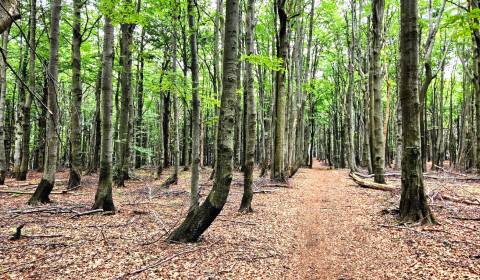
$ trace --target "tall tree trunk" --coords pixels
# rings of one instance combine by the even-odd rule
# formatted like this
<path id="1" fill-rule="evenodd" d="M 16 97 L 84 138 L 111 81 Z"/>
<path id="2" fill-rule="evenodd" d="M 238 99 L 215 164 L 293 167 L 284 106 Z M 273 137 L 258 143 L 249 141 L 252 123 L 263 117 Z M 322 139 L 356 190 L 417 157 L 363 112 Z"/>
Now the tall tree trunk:
<path id="1" fill-rule="evenodd" d="M 255 158 L 256 126 L 256 110 L 254 90 L 253 70 L 253 66 L 250 62 L 246 61 L 245 68 L 245 83 L 247 112 L 245 137 L 246 141 L 244 177 L 244 190 L 240 207 L 240 212 L 251 212 L 252 208 L 251 204 L 253 196 L 253 191 L 252 187 L 253 183 L 253 171 Z M 246 51 L 249 56 L 254 54 L 254 47 L 253 36 L 255 25 L 255 0 L 248 0 L 246 19 Z"/>
<path id="2" fill-rule="evenodd" d="M 195 5 L 194 0 L 188 0 L 188 19 L 190 30 L 191 69 L 192 73 L 192 167 L 191 190 L 191 196 L 190 211 L 198 208 L 199 200 L 199 176 L 200 154 L 200 109 L 199 86 L 199 78 L 197 42 L 197 30 L 195 18 Z"/>
<path id="3" fill-rule="evenodd" d="M 385 1 L 383 0 L 373 0 L 372 5 L 372 27 L 373 33 L 372 48 L 373 56 L 372 54 L 373 83 L 373 104 L 372 104 L 374 113 L 373 116 L 373 145 L 374 159 L 373 163 L 375 176 L 374 181 L 378 183 L 385 183 L 385 179 L 384 175 L 385 171 L 385 145 L 383 129 L 383 115 L 382 92 L 382 84 L 383 76 L 381 62 L 381 55 L 383 36 L 383 29 Z"/>
<path id="4" fill-rule="evenodd" d="M 71 151 L 70 172 L 68 184 L 68 188 L 73 188 L 81 184 L 81 176 L 83 165 L 81 154 L 81 123 L 82 115 L 81 111 L 82 97 L 81 68 L 81 50 L 82 36 L 80 32 L 81 9 L 83 5 L 83 0 L 73 0 L 73 12 L 74 16 L 73 23 L 72 50 L 72 86 L 70 110 L 70 144 Z"/>
<path id="5" fill-rule="evenodd" d="M 477 17 L 474 22 L 476 23 L 475 28 L 472 28 L 473 35 L 475 46 L 475 67 L 476 71 L 475 80 L 476 85 L 475 86 L 475 95 L 476 127 L 476 153 L 477 155 L 475 165 L 479 173 L 480 171 L 480 30 L 478 27 L 479 22 Z M 472 8 L 476 9 L 480 9 L 480 1 L 476 0 L 471 1 Z"/>
<path id="6" fill-rule="evenodd" d="M 146 136 L 146 132 L 143 126 L 143 116 L 144 94 L 144 60 L 145 28 L 142 28 L 140 43 L 140 48 L 138 56 L 139 58 L 138 72 L 137 86 L 137 111 L 135 127 L 136 127 L 136 146 L 141 148 L 145 148 Z M 135 168 L 140 168 L 144 163 L 145 160 L 142 152 L 136 151 Z"/>
<path id="7" fill-rule="evenodd" d="M 25 95 L 25 102 L 22 109 L 23 111 L 23 122 L 22 126 L 23 130 L 22 151 L 20 167 L 16 176 L 17 180 L 26 180 L 30 158 L 30 154 L 31 114 L 32 94 Z M 36 51 L 36 0 L 30 0 L 29 41 L 29 88 L 32 92 L 36 93 L 36 73 L 35 69 Z"/>
<path id="8" fill-rule="evenodd" d="M 173 151 L 174 167 L 174 172 L 172 176 L 173 182 L 177 184 L 179 172 L 180 157 L 179 140 L 179 112 L 178 97 L 179 93 L 176 87 L 172 87 L 173 95 L 173 113 L 174 135 Z M 173 78 L 172 84 L 175 85 L 176 83 L 177 59 L 177 38 L 176 23 L 178 15 L 174 15 L 173 37 L 172 48 L 172 66 Z"/>
<path id="9" fill-rule="evenodd" d="M 15 128 L 15 140 L 14 159 L 13 172 L 17 180 L 21 179 L 20 173 L 20 169 L 22 160 L 22 151 L 23 129 L 22 125 L 24 124 L 24 112 L 23 108 L 26 100 L 25 87 L 24 81 L 26 77 L 27 65 L 25 61 L 28 54 L 28 46 L 24 50 L 24 45 L 23 35 L 20 38 L 20 48 L 19 52 L 20 56 L 19 63 L 19 78 L 17 82 L 18 88 L 18 93 L 17 110 Z"/>
<path id="10" fill-rule="evenodd" d="M 131 123 L 133 120 L 132 108 L 133 104 L 132 88 L 131 84 L 132 78 L 132 49 L 133 33 L 135 28 L 135 24 L 123 23 L 120 26 L 121 31 L 120 50 L 120 63 L 122 67 L 120 83 L 121 89 L 121 105 L 119 123 L 118 159 L 116 159 L 115 182 L 117 186 L 121 187 L 125 186 L 125 180 L 129 179 L 130 144 L 131 136 Z"/>
<path id="11" fill-rule="evenodd" d="M 431 223 L 435 221 L 427 203 L 426 196 L 424 191 L 420 143 L 420 108 L 418 92 L 418 63 L 419 59 L 418 44 L 418 13 L 417 0 L 401 0 L 400 62 L 400 97 L 402 114 L 403 136 L 402 179 L 402 185 L 400 207 L 400 220 L 404 223 L 416 222 Z"/>
<path id="12" fill-rule="evenodd" d="M 354 67 L 355 53 L 354 53 L 356 41 L 355 34 L 355 6 L 354 0 L 351 3 L 351 32 L 348 37 L 347 41 L 348 45 L 348 86 L 346 98 L 346 121 L 347 125 L 346 150 L 347 162 L 348 168 L 352 171 L 356 170 L 355 154 L 354 137 L 354 114 L 353 110 L 354 94 Z M 347 27 L 348 25 L 348 15 L 346 15 L 347 19 Z"/>
<path id="13" fill-rule="evenodd" d="M 287 32 L 288 18 L 285 8 L 285 4 L 286 0 L 276 0 L 276 6 L 279 22 L 279 26 L 277 48 L 277 58 L 281 59 L 282 63 L 281 69 L 276 72 L 276 75 L 275 121 L 274 145 L 271 180 L 285 181 L 286 179 L 284 167 L 284 150 L 285 128 L 285 96 L 286 92 L 285 85 L 285 75 L 288 50 L 288 36 Z"/>
<path id="14" fill-rule="evenodd" d="M 100 109 L 102 81 L 102 72 L 101 67 L 97 74 L 95 89 L 95 107 L 94 120 L 92 124 L 90 144 L 91 151 L 89 157 L 88 169 L 87 173 L 92 173 L 96 172 L 99 166 L 100 158 L 101 134 L 101 120 Z"/>
<path id="15" fill-rule="evenodd" d="M 169 241 L 190 242 L 195 242 L 210 225 L 222 210 L 228 196 L 232 179 L 233 140 L 234 118 L 235 111 L 236 91 L 237 78 L 236 71 L 237 66 L 238 30 L 237 28 L 239 20 L 239 1 L 235 0 L 226 0 L 226 15 L 224 47 L 222 95 L 221 102 L 217 143 L 217 161 L 214 184 L 211 191 L 203 204 L 193 211 L 190 211 L 185 220 L 181 225 L 170 234 Z"/>
<path id="16" fill-rule="evenodd" d="M 113 134 L 111 117 L 112 113 L 112 70 L 114 54 L 113 46 L 114 42 L 114 29 L 109 18 L 105 16 L 105 22 L 103 27 L 104 39 L 102 65 L 102 76 L 101 107 L 101 143 L 99 180 L 94 202 L 93 209 L 102 209 L 105 211 L 114 211 L 115 209 L 112 196 L 112 164 L 113 146 L 112 139 Z"/>
<path id="17" fill-rule="evenodd" d="M 6 76 L 7 52 L 9 36 L 9 29 L 6 29 L 2 35 L 2 54 L 3 54 L 0 58 L 0 185 L 3 185 L 5 178 L 7 170 L 7 160 L 5 148 L 5 103 L 7 88 L 7 83 Z"/>
<path id="18" fill-rule="evenodd" d="M 49 111 L 47 114 L 47 134 L 45 154 L 45 164 L 42 178 L 34 193 L 28 202 L 31 205 L 50 202 L 49 196 L 55 184 L 55 174 L 57 166 L 57 153 L 59 137 L 58 132 L 58 113 L 57 98 L 58 66 L 59 37 L 60 29 L 61 5 L 61 0 L 53 0 L 51 6 L 50 48 L 49 62 L 47 71 L 48 87 L 48 99 L 47 106 Z"/>

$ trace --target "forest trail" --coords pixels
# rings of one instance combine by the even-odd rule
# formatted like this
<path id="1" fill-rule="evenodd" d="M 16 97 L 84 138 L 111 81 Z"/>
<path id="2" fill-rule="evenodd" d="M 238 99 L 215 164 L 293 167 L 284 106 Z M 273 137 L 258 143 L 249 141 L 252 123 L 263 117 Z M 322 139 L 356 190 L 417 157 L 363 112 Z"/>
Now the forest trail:
<path id="1" fill-rule="evenodd" d="M 360 188 L 348 177 L 348 171 L 328 169 L 316 162 L 313 169 L 302 169 L 291 179 L 289 188 L 268 185 L 269 178 L 255 178 L 255 190 L 267 192 L 255 194 L 253 202 L 254 213 L 240 214 L 238 210 L 243 191 L 243 174 L 235 172 L 229 197 L 222 212 L 197 244 L 170 244 L 164 241 L 166 234 L 178 225 L 188 209 L 190 172 L 182 172 L 178 184 L 166 189 L 158 188 L 169 175 L 170 170 L 159 179 L 154 179 L 150 170 L 137 171 L 137 179 L 127 181 L 126 187 L 113 191 L 118 212 L 114 215 L 88 215 L 72 219 L 73 213 L 89 211 L 96 187 L 96 176 L 84 177 L 82 189 L 71 194 L 52 194 L 53 204 L 32 208 L 25 204 L 26 196 L 0 193 L 0 279 L 142 279 L 313 279 L 317 280 L 398 279 L 480 279 L 479 253 L 480 239 L 478 222 L 461 220 L 452 217 L 478 217 L 478 207 L 437 200 L 432 204 L 439 226 L 398 228 L 396 217 L 391 212 L 398 204 L 399 195 L 376 190 Z M 201 179 L 201 197 L 205 198 L 213 182 L 208 180 L 211 169 L 203 169 Z M 26 224 L 21 233 L 41 238 L 25 238 L 15 241 L 8 240 L 19 224 Z M 471 191 L 478 187 L 477 183 L 470 186 L 454 186 L 455 190 Z M 37 183 L 41 174 L 35 173 L 30 176 L 30 183 Z M 27 185 L 11 187 L 27 191 L 32 189 Z M 63 182 L 69 173 L 63 172 L 57 175 Z M 399 185 L 398 179 L 392 178 L 389 183 Z M 7 185 L 15 185 L 14 179 L 8 179 Z"/>
<path id="2" fill-rule="evenodd" d="M 384 234 L 378 231 L 378 222 L 376 221 L 388 198 L 386 193 L 358 188 L 349 178 L 346 170 L 334 170 L 321 166 L 318 162 L 313 169 L 303 169 L 294 181 L 297 188 L 301 189 L 301 195 L 299 203 L 299 226 L 297 232 L 300 246 L 294 256 L 296 268 L 302 279 L 360 279 L 365 277 L 380 278 L 393 278 L 392 273 L 385 269 L 387 264 L 393 264 L 399 261 L 395 253 L 389 249 L 395 245 L 392 240 L 385 238 Z"/>

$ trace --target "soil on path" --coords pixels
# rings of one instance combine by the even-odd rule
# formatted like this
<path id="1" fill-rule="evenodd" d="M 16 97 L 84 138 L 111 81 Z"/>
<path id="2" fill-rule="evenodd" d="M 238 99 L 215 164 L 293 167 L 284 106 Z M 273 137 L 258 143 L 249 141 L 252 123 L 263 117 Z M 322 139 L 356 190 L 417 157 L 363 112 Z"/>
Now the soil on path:
<path id="1" fill-rule="evenodd" d="M 392 195 L 386 192 L 360 188 L 348 178 L 348 173 L 344 170 L 330 170 L 317 164 L 314 169 L 303 169 L 294 181 L 299 189 L 298 206 L 299 227 L 296 232 L 300 245 L 294 254 L 294 271 L 298 276 L 291 275 L 290 279 L 480 279 L 479 243 L 480 239 L 478 223 L 472 227 L 472 222 L 464 224 L 459 223 L 455 224 L 448 220 L 452 212 L 466 212 L 460 215 L 469 216 L 478 212 L 478 208 L 446 202 L 432 205 L 440 226 L 404 227 L 398 226 L 394 209 L 398 207 L 398 194 Z"/>

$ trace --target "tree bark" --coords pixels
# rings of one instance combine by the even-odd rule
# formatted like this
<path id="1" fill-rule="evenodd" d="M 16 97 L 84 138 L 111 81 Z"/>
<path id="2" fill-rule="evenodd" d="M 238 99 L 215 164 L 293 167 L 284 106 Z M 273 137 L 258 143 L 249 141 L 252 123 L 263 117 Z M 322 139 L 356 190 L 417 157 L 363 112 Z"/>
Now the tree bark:
<path id="1" fill-rule="evenodd" d="M 238 36 L 239 8 L 239 1 L 235 0 L 226 0 L 226 15 L 224 47 L 222 95 L 221 102 L 217 143 L 217 161 L 214 184 L 211 191 L 203 204 L 193 211 L 190 211 L 185 220 L 180 226 L 171 233 L 168 239 L 171 241 L 184 242 L 195 242 L 210 225 L 222 210 L 228 196 L 232 179 L 233 139 L 235 100 L 237 77 L 236 73 L 237 67 Z"/>
<path id="2" fill-rule="evenodd" d="M 28 204 L 33 205 L 40 203 L 45 203 L 50 202 L 49 195 L 53 188 L 55 183 L 55 174 L 57 166 L 58 132 L 58 113 L 57 98 L 58 66 L 59 36 L 60 32 L 61 0 L 53 0 L 51 6 L 50 48 L 49 62 L 47 71 L 48 87 L 48 98 L 47 105 L 48 109 L 47 116 L 47 134 L 45 154 L 45 164 L 42 178 L 34 193 L 28 202 Z"/>
<path id="3" fill-rule="evenodd" d="M 245 138 L 246 142 L 245 153 L 244 184 L 244 190 L 239 211 L 244 212 L 252 212 L 252 207 L 251 205 L 253 197 L 253 173 L 255 157 L 256 133 L 256 110 L 254 89 L 253 66 L 250 62 L 246 61 L 245 68 L 245 72 L 246 108 L 246 125 Z M 246 19 L 246 51 L 249 56 L 254 54 L 254 47 L 253 36 L 255 25 L 255 0 L 248 0 Z"/>
<path id="4" fill-rule="evenodd" d="M 18 0 L 3 0 L 0 7 L 0 34 L 2 34 L 7 30 L 8 30 L 15 20 L 17 20 L 21 18 L 20 9 L 20 1 Z"/>
<path id="5" fill-rule="evenodd" d="M 372 54 L 373 86 L 373 125 L 372 123 L 373 131 L 373 146 L 374 158 L 373 163 L 375 176 L 373 180 L 377 183 L 385 183 L 384 173 L 385 165 L 385 145 L 383 129 L 383 115 L 382 92 L 382 84 L 383 76 L 381 62 L 381 55 L 383 36 L 383 29 L 385 1 L 383 0 L 373 0 L 372 5 L 372 29 L 373 33 L 372 48 L 373 56 Z"/>
<path id="6" fill-rule="evenodd" d="M 19 169 L 16 175 L 16 180 L 26 180 L 30 158 L 30 154 L 31 114 L 32 95 L 28 93 L 25 97 L 25 102 L 23 105 L 23 122 L 22 126 L 23 130 L 22 139 L 21 160 Z M 36 51 L 36 0 L 31 0 L 30 3 L 29 37 L 29 87 L 31 92 L 36 92 L 36 73 L 35 69 Z"/>
<path id="7" fill-rule="evenodd" d="M 135 24 L 123 23 L 120 26 L 121 31 L 120 50 L 120 63 L 122 67 L 120 83 L 121 89 L 121 105 L 119 123 L 118 159 L 116 159 L 115 182 L 117 186 L 121 187 L 125 186 L 125 180 L 129 179 L 129 170 L 131 130 L 131 123 L 133 119 L 132 109 L 133 101 L 131 81 L 132 81 L 132 49 L 133 33 L 135 28 Z"/>
<path id="8" fill-rule="evenodd" d="M 402 180 L 400 210 L 400 219 L 402 223 L 420 222 L 425 223 L 433 223 L 435 220 L 429 208 L 424 190 L 423 179 L 420 143 L 420 106 L 418 92 L 418 63 L 419 59 L 418 40 L 418 8 L 417 0 L 401 0 L 401 7 L 400 55 L 400 96 L 402 115 L 403 140 L 402 167 Z"/>
<path id="9" fill-rule="evenodd" d="M 74 188 L 80 185 L 83 165 L 81 154 L 81 126 L 82 114 L 81 110 L 82 98 L 81 67 L 81 50 L 82 36 L 80 32 L 81 9 L 83 5 L 83 0 L 73 0 L 73 12 L 74 16 L 73 23 L 72 50 L 72 86 L 70 110 L 70 144 L 71 152 L 70 171 L 68 184 L 68 188 Z"/>
<path id="10" fill-rule="evenodd" d="M 2 37 L 2 47 L 4 56 L 0 56 L 0 185 L 3 185 L 4 183 L 7 170 L 7 159 L 5 149 L 5 104 L 7 88 L 6 72 L 7 56 L 7 52 L 9 36 L 9 28 L 3 32 Z"/>
<path id="11" fill-rule="evenodd" d="M 199 86 L 199 75 L 197 41 L 197 29 L 195 15 L 195 5 L 194 0 L 188 0 L 188 19 L 190 31 L 190 47 L 191 55 L 192 87 L 192 167 L 191 190 L 191 196 L 190 211 L 198 208 L 199 200 L 199 176 L 200 154 L 200 109 Z"/>
<path id="12" fill-rule="evenodd" d="M 114 211 L 115 209 L 112 196 L 112 165 L 113 145 L 112 140 L 113 134 L 111 117 L 112 113 L 112 70 L 114 54 L 113 46 L 114 42 L 114 29 L 109 18 L 105 16 L 105 21 L 103 29 L 104 37 L 102 60 L 102 84 L 100 113 L 101 117 L 101 142 L 99 179 L 93 209 L 102 209 L 105 211 Z"/>
<path id="13" fill-rule="evenodd" d="M 284 165 L 284 151 L 285 129 L 285 96 L 286 92 L 285 83 L 285 73 L 287 64 L 288 44 L 288 36 L 287 32 L 288 18 L 285 8 L 285 4 L 286 0 L 276 0 L 276 6 L 279 22 L 279 26 L 277 48 L 277 58 L 281 59 L 282 62 L 282 66 L 280 70 L 276 71 L 275 112 L 275 124 L 274 140 L 272 169 L 271 180 L 286 181 L 287 178 L 285 174 Z"/>

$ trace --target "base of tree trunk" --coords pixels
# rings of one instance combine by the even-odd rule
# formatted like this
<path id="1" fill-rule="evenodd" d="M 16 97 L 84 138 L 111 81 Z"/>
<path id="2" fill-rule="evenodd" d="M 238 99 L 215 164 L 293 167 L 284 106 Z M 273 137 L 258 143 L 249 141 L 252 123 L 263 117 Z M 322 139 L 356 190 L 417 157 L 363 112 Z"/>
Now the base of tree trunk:
<path id="1" fill-rule="evenodd" d="M 254 211 L 252 207 L 251 206 L 251 198 L 250 201 L 244 201 L 244 198 L 242 198 L 242 201 L 239 210 L 240 213 L 252 213 Z"/>
<path id="2" fill-rule="evenodd" d="M 69 175 L 69 179 L 67 187 L 67 189 L 72 189 L 80 185 L 81 181 L 81 177 L 78 171 L 71 167 Z"/>
<path id="3" fill-rule="evenodd" d="M 16 175 L 15 178 L 17 181 L 25 181 L 27 178 L 27 171 L 19 171 L 15 174 Z"/>
<path id="4" fill-rule="evenodd" d="M 36 205 L 40 203 L 50 203 L 49 195 L 51 192 L 54 186 L 55 185 L 45 179 L 42 179 L 36 189 L 34 193 L 28 202 L 29 205 Z"/>
<path id="5" fill-rule="evenodd" d="M 203 204 L 192 211 L 190 211 L 183 223 L 170 234 L 167 241 L 173 242 L 190 243 L 197 242 L 202 233 L 206 230 L 218 215 L 221 212 L 222 208 L 215 208 L 210 202 L 208 196 Z"/>
<path id="6" fill-rule="evenodd" d="M 122 171 L 124 170 L 117 172 L 116 176 L 114 178 L 115 185 L 118 187 L 125 187 L 125 181 L 129 179 L 130 179 L 129 172 L 127 171 Z"/>
<path id="7" fill-rule="evenodd" d="M 426 200 L 420 203 L 416 202 L 405 204 L 405 202 L 401 202 L 400 209 L 400 223 L 405 224 L 417 223 L 426 224 L 436 224 L 436 221 L 427 204 Z"/>
<path id="8" fill-rule="evenodd" d="M 178 182 L 178 176 L 176 174 L 172 174 L 165 182 L 160 185 L 160 188 L 169 188 L 171 185 L 179 183 Z"/>
<path id="9" fill-rule="evenodd" d="M 4 185 L 4 183 L 6 175 L 6 171 L 0 171 L 0 185 Z"/>
<path id="10" fill-rule="evenodd" d="M 98 209 L 102 209 L 105 211 L 115 211 L 115 207 L 113 202 L 112 193 L 112 187 L 111 180 L 109 179 L 102 180 L 102 178 L 99 178 L 99 183 L 95 197 L 95 202 L 93 206 L 92 207 L 93 210 Z"/>

